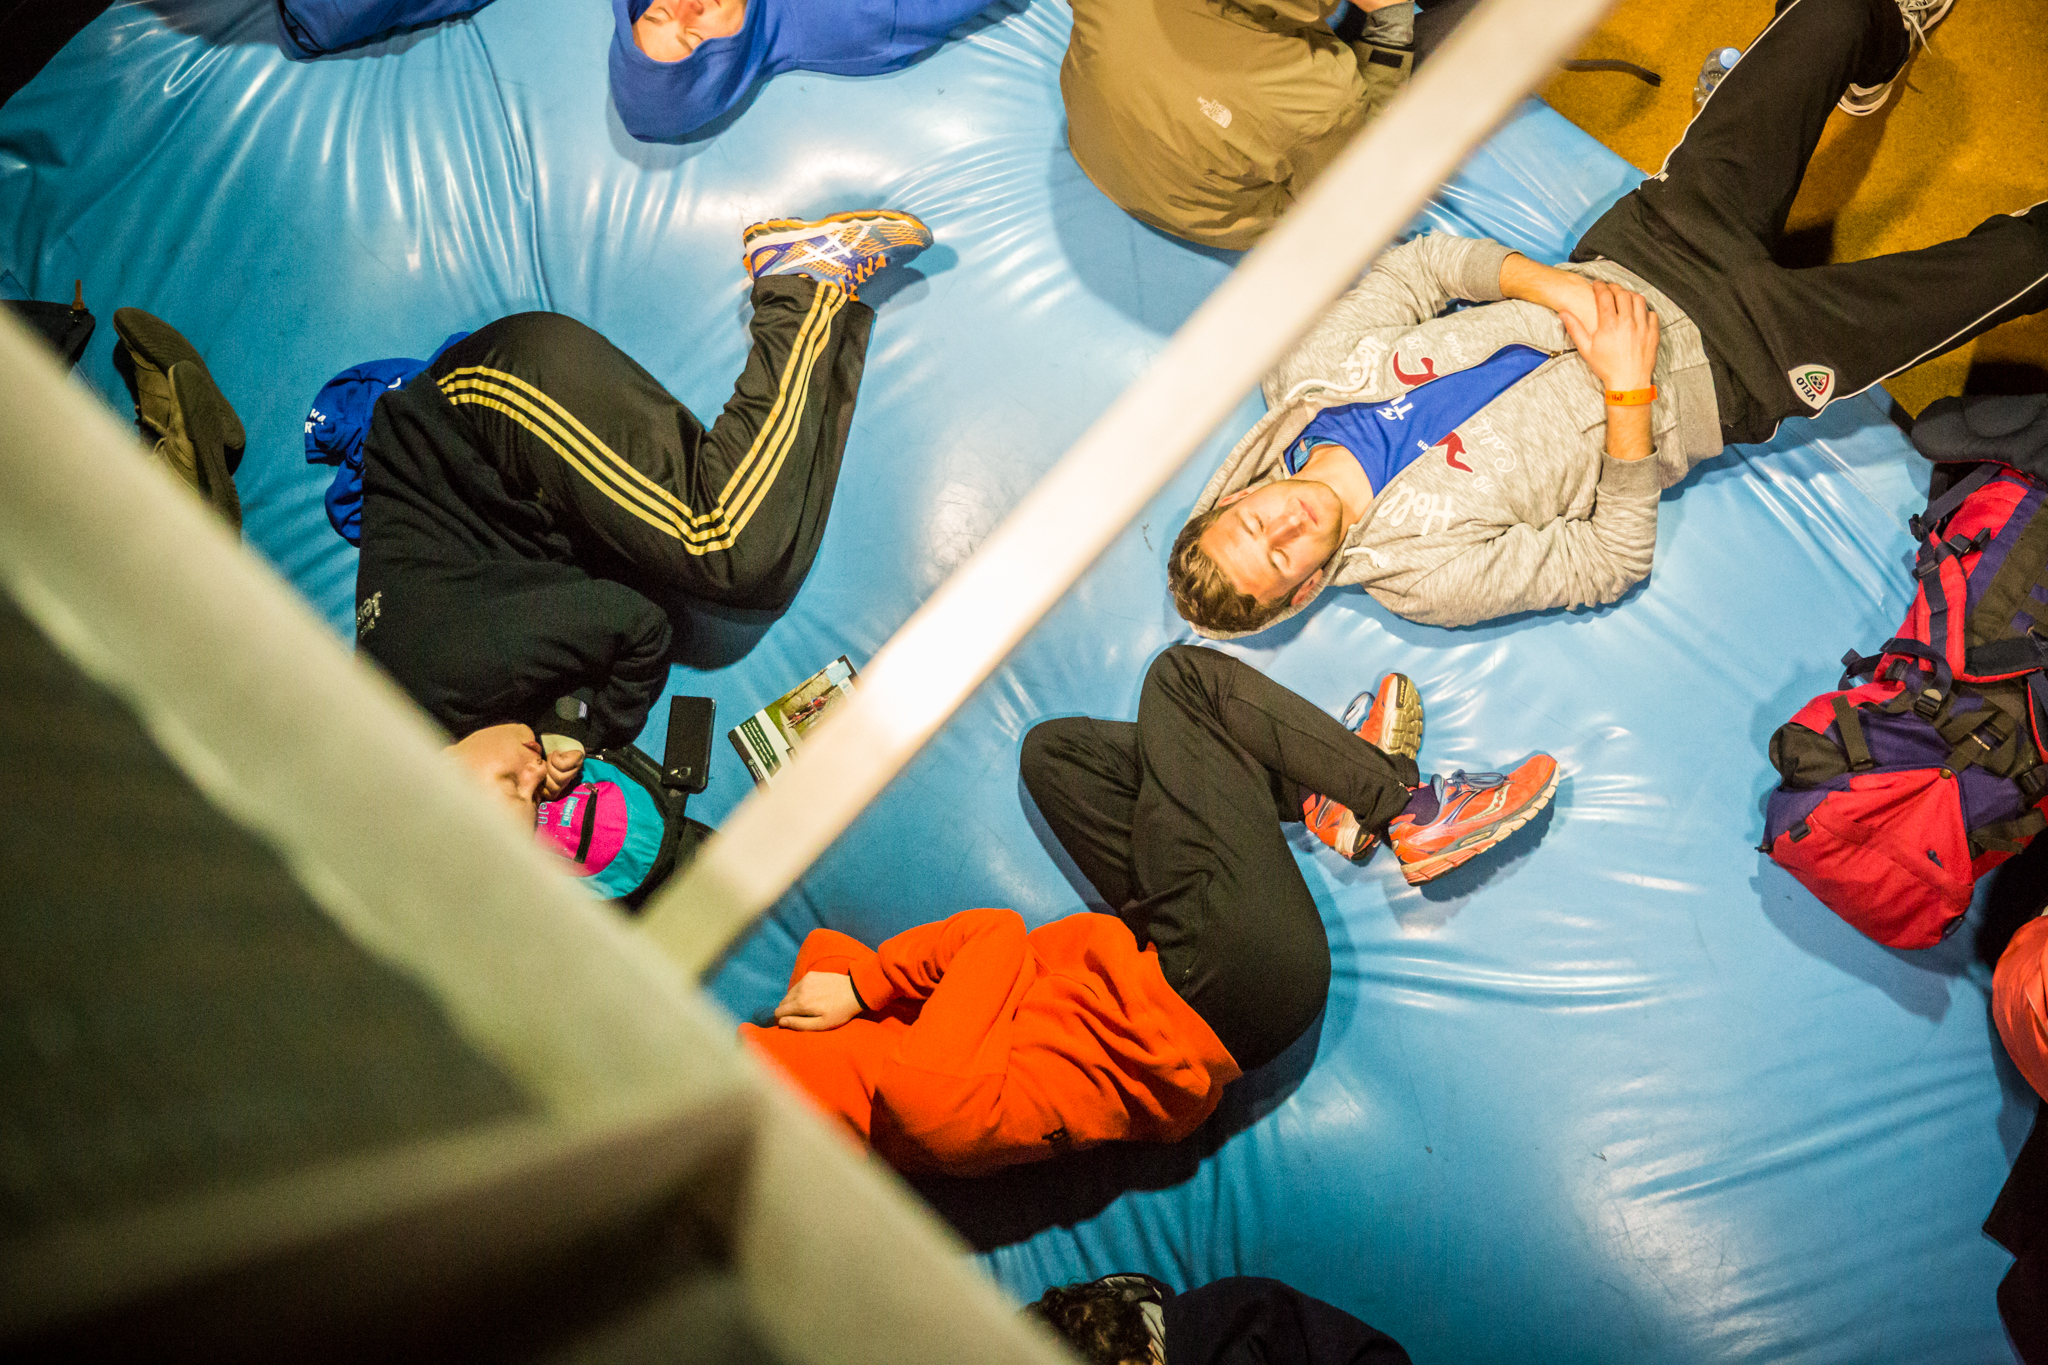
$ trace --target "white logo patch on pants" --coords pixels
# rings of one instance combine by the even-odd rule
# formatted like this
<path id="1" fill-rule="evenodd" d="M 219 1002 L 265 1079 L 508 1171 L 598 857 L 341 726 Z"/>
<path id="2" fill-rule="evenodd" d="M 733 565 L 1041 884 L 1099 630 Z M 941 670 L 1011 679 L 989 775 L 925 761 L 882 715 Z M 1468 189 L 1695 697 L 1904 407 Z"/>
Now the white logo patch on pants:
<path id="1" fill-rule="evenodd" d="M 1808 406 L 1817 411 L 1823 408 L 1834 394 L 1836 387 L 1836 374 L 1830 367 L 1816 364 L 1806 364 L 1793 367 L 1786 373 L 1795 392 Z"/>

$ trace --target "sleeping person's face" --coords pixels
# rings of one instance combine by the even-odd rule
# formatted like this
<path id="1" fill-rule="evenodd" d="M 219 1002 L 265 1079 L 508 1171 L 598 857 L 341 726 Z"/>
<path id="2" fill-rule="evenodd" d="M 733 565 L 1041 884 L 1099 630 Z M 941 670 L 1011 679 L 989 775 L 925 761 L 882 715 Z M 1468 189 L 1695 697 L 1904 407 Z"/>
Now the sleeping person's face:
<path id="1" fill-rule="evenodd" d="M 537 805 L 546 770 L 545 754 L 531 727 L 521 724 L 498 724 L 473 732 L 446 750 L 460 761 L 502 807 L 529 832 L 537 822 Z"/>
<path id="2" fill-rule="evenodd" d="M 658 62 L 678 62 L 688 57 L 703 40 L 736 35 L 744 24 L 747 0 L 654 0 L 633 24 L 634 42 L 641 52 Z"/>

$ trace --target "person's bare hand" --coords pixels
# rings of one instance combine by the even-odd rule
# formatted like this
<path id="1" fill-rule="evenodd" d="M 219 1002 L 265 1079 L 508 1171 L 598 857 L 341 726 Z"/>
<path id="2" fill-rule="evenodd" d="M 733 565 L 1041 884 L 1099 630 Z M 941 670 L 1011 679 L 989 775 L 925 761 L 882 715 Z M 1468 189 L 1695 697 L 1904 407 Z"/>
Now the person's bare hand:
<path id="1" fill-rule="evenodd" d="M 774 1011 L 775 1021 L 780 1027 L 803 1031 L 824 1031 L 839 1027 L 861 1014 L 861 1006 L 849 975 L 845 973 L 810 971 L 793 985 Z"/>
<path id="2" fill-rule="evenodd" d="M 545 801 L 558 800 L 574 787 L 580 775 L 584 758 L 584 749 L 564 746 L 548 753 L 541 788 L 541 799 Z"/>
<path id="3" fill-rule="evenodd" d="M 1589 281 L 1596 306 L 1596 324 L 1589 329 L 1573 311 L 1559 313 L 1568 337 L 1605 388 L 1622 391 L 1645 388 L 1652 384 L 1659 339 L 1659 321 L 1643 295 L 1597 280 Z"/>

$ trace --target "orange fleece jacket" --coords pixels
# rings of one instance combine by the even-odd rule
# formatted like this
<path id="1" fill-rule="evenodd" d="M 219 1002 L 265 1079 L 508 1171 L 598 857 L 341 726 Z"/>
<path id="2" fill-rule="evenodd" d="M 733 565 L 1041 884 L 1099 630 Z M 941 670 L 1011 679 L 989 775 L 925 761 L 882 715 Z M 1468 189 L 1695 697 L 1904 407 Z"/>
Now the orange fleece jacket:
<path id="1" fill-rule="evenodd" d="M 2014 935 L 1998 962 L 1994 974 L 1993 1017 L 2011 1060 L 2038 1093 L 2048 1098 L 2048 969 L 2048 915 L 2031 920 Z"/>
<path id="2" fill-rule="evenodd" d="M 974 1174 L 1115 1140 L 1170 1142 L 1186 1137 L 1208 1117 L 1239 1068 L 1209 1026 L 1167 983 L 1151 948 L 1140 950 L 1130 929 L 1115 916 L 1082 912 L 1027 933 L 1022 917 L 1009 909 L 975 909 L 904 932 L 871 949 L 837 931 L 818 929 L 805 939 L 792 974 L 792 985 L 810 971 L 849 973 L 868 1011 L 835 1031 L 811 1032 L 741 1025 L 741 1037 L 899 1170 Z"/>

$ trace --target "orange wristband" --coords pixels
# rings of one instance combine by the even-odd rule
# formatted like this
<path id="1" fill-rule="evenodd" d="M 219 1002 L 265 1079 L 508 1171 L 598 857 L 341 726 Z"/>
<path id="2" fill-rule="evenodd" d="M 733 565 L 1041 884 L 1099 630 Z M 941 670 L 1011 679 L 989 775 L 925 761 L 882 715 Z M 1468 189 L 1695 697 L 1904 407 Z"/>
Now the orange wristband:
<path id="1" fill-rule="evenodd" d="M 1659 390 L 1653 385 L 1645 388 L 1622 391 L 1612 390 L 1605 390 L 1605 400 L 1608 405 L 1619 406 L 1635 406 L 1648 405 L 1656 399 Z"/>

